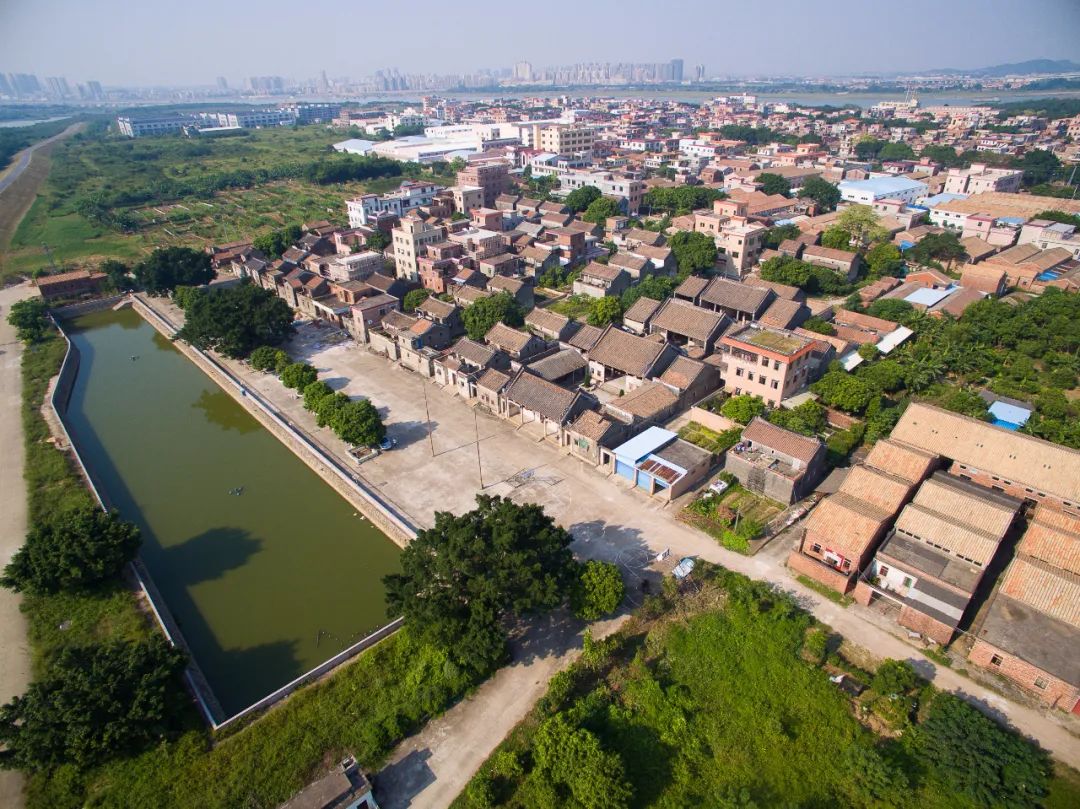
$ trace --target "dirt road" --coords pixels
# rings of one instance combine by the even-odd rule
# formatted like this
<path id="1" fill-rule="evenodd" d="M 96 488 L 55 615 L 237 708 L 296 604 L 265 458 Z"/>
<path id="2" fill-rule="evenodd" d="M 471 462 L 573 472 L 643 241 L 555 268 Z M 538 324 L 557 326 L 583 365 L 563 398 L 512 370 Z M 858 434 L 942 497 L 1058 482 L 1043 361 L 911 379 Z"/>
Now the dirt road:
<path id="1" fill-rule="evenodd" d="M 0 516 L 0 567 L 5 566 L 23 542 L 27 526 L 26 493 L 23 471 L 24 448 L 21 421 L 21 366 L 22 346 L 15 338 L 14 329 L 5 321 L 12 303 L 36 293 L 28 284 L 0 290 Z M 24 691 L 31 677 L 25 618 L 19 610 L 20 598 L 9 590 L 0 588 L 0 674 L 0 703 L 4 703 Z M 22 776 L 16 771 L 0 770 L 0 807 L 23 807 Z"/>

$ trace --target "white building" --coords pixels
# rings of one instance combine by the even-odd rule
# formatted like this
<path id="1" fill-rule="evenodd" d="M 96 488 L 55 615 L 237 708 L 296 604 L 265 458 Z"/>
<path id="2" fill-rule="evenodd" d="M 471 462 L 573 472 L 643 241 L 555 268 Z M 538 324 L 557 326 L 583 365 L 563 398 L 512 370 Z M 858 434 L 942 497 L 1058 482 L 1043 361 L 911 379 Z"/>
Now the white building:
<path id="1" fill-rule="evenodd" d="M 896 199 L 911 205 L 928 194 L 928 186 L 924 183 L 906 178 L 894 176 L 874 176 L 869 179 L 857 181 L 841 181 L 838 186 L 843 201 L 870 205 L 879 200 L 886 199 Z"/>
<path id="2" fill-rule="evenodd" d="M 421 206 L 430 205 L 441 186 L 429 183 L 405 181 L 397 190 L 384 195 L 368 194 L 349 200 L 346 203 L 350 227 L 354 228 L 367 225 L 370 218 L 377 214 L 388 212 L 401 216 L 408 211 Z"/>
<path id="3" fill-rule="evenodd" d="M 363 251 L 363 252 L 335 257 L 327 266 L 327 276 L 332 280 L 340 282 L 351 281 L 363 281 L 381 270 L 385 261 L 382 254 L 374 251 Z"/>
<path id="4" fill-rule="evenodd" d="M 1023 172 L 1015 169 L 991 168 L 985 164 L 973 163 L 968 169 L 956 168 L 949 169 L 943 190 L 945 193 L 960 194 L 969 194 L 994 191 L 1014 193 L 1019 191 Z"/>

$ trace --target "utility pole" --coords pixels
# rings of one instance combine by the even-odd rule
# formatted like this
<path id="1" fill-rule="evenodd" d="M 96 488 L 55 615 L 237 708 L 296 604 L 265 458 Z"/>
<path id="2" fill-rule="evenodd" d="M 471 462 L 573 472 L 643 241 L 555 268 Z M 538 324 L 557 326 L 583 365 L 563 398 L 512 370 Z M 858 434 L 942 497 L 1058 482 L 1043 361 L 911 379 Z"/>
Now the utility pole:
<path id="1" fill-rule="evenodd" d="M 484 485 L 482 475 L 482 468 L 480 450 L 480 439 L 478 429 L 478 419 L 475 407 L 473 410 L 474 418 L 474 428 L 476 440 L 476 448 L 478 469 L 481 491 L 485 488 Z"/>
<path id="2" fill-rule="evenodd" d="M 429 444 L 432 457 L 435 457 L 433 442 L 433 433 L 431 425 L 427 394 L 426 389 L 426 385 L 423 380 L 423 377 L 420 378 L 424 396 L 426 422 L 429 439 Z"/>

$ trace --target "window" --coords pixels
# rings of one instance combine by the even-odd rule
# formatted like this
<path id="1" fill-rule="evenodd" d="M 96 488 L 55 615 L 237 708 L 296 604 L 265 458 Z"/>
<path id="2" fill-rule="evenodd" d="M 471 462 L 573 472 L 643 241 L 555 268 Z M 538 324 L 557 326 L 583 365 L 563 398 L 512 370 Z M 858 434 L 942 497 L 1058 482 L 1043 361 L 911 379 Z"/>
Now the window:
<path id="1" fill-rule="evenodd" d="M 1037 677 L 1034 682 L 1035 687 L 1041 690 L 1045 690 L 1048 686 L 1048 682 L 1045 678 Z"/>
<path id="2" fill-rule="evenodd" d="M 814 553 L 820 554 L 821 550 L 821 548 L 820 544 L 816 543 L 814 543 L 811 547 L 811 551 Z"/>
<path id="3" fill-rule="evenodd" d="M 765 366 L 766 368 L 769 364 L 769 360 L 767 357 L 763 356 L 760 359 L 761 365 Z"/>
<path id="4" fill-rule="evenodd" d="M 890 570 L 887 566 L 883 565 L 878 565 L 878 575 L 881 577 L 888 577 Z"/>
<path id="5" fill-rule="evenodd" d="M 778 382 L 777 380 L 773 380 L 772 382 L 771 380 L 771 388 L 774 389 L 778 389 Z"/>
<path id="6" fill-rule="evenodd" d="M 912 578 L 905 576 L 903 579 L 903 586 L 909 588 L 913 586 L 914 582 Z"/>
<path id="7" fill-rule="evenodd" d="M 851 565 L 851 564 L 850 560 L 845 559 L 843 562 L 842 566 L 844 570 L 846 570 L 850 569 Z"/>
<path id="8" fill-rule="evenodd" d="M 761 384 L 765 384 L 767 380 L 765 376 L 759 374 L 758 377 L 758 382 Z"/>
<path id="9" fill-rule="evenodd" d="M 737 368 L 736 371 L 736 376 L 740 376 L 739 377 L 743 376 L 743 373 L 744 369 L 742 368 Z"/>

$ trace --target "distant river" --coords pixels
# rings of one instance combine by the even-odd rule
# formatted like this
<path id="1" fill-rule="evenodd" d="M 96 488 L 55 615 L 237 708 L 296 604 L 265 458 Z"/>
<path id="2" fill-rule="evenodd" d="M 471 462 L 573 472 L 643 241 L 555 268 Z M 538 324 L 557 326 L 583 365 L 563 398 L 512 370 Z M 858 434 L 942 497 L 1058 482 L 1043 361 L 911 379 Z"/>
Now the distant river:
<path id="1" fill-rule="evenodd" d="M 31 126 L 37 124 L 62 120 L 71 116 L 59 116 L 50 118 L 30 120 L 0 120 L 0 128 L 13 128 Z"/>
<path id="2" fill-rule="evenodd" d="M 399 548 L 369 522 L 356 516 L 351 506 L 131 308 L 86 315 L 64 325 L 82 358 L 66 419 L 73 438 L 97 482 L 124 517 L 139 523 L 143 532 L 142 557 L 219 701 L 230 715 L 250 705 L 386 623 L 382 577 L 399 569 Z"/>

